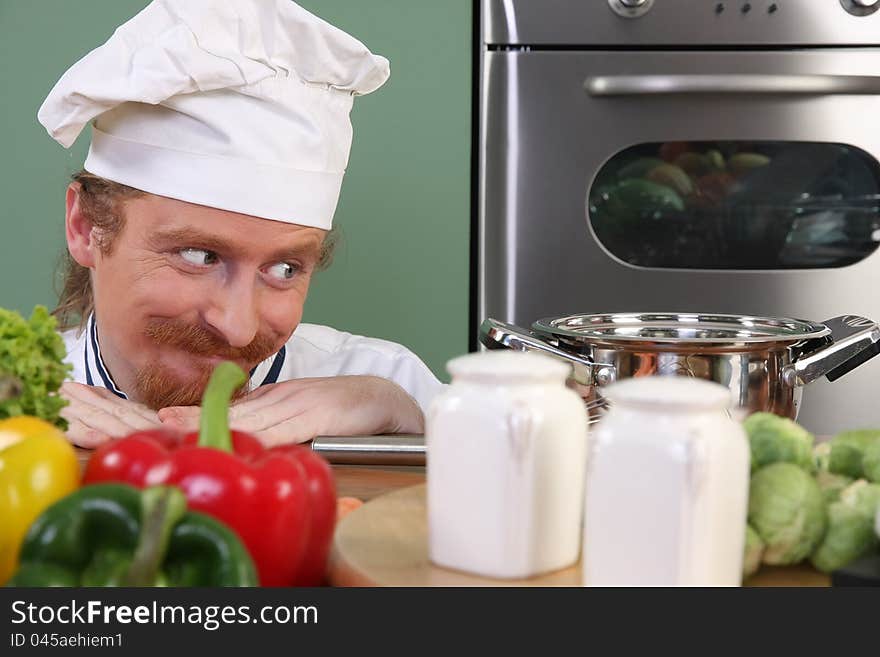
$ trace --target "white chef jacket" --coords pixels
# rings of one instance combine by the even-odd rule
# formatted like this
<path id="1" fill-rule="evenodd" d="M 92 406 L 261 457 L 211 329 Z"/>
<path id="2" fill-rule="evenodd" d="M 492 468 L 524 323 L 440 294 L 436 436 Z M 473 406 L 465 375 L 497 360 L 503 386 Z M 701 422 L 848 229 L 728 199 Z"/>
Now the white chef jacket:
<path id="1" fill-rule="evenodd" d="M 411 395 L 425 413 L 433 397 L 445 387 L 418 357 L 404 346 L 389 341 L 350 334 L 325 326 L 310 324 L 300 324 L 286 344 L 276 354 L 262 362 L 252 370 L 249 383 L 251 390 L 263 385 L 295 379 L 349 375 L 371 375 L 386 378 L 398 384 Z M 98 328 L 92 313 L 87 322 L 85 330 L 72 329 L 61 333 L 67 350 L 65 361 L 73 366 L 69 379 L 78 383 L 105 387 L 121 398 L 128 397 L 114 382 L 101 357 Z"/>

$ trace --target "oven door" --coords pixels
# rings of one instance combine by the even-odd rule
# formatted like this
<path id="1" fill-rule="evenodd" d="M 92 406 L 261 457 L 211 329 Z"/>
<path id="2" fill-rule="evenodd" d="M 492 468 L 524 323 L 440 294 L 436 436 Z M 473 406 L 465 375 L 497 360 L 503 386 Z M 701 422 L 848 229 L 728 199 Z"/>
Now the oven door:
<path id="1" fill-rule="evenodd" d="M 880 131 L 874 126 L 880 107 L 880 52 L 864 49 L 745 52 L 597 51 L 493 51 L 484 53 L 481 107 L 479 319 L 491 317 L 525 326 L 544 316 L 589 312 L 710 312 L 797 317 L 818 321 L 845 313 L 880 319 L 880 297 L 869 292 L 880 280 L 880 260 L 874 253 L 880 240 Z M 829 432 L 855 422 L 880 424 L 868 391 L 880 372 L 873 361 L 834 384 L 812 384 L 805 395 L 805 422 L 815 431 Z M 824 402 L 808 407 L 815 386 Z M 832 412 L 835 405 L 846 407 L 845 417 Z"/>

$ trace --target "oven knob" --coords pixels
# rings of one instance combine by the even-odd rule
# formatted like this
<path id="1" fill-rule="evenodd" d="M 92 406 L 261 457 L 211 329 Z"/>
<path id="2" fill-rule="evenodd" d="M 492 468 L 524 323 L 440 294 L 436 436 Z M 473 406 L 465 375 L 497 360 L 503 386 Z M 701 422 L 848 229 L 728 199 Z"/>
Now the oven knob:
<path id="1" fill-rule="evenodd" d="M 872 14 L 880 8 L 880 0 L 840 0 L 840 3 L 848 13 L 858 16 L 867 16 Z"/>
<path id="2" fill-rule="evenodd" d="M 608 0 L 608 4 L 613 11 L 620 16 L 627 18 L 637 18 L 649 11 L 655 0 Z"/>

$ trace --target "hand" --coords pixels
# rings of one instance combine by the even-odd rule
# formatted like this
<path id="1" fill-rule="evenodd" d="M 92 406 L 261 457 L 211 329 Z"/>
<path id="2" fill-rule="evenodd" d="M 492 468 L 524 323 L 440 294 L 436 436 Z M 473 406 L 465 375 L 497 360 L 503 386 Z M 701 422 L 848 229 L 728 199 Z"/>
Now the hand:
<path id="1" fill-rule="evenodd" d="M 253 434 L 268 446 L 309 441 L 317 436 L 372 435 L 387 433 L 424 433 L 424 417 L 417 403 L 398 385 L 384 378 L 369 376 L 341 376 L 337 377 L 300 379 L 260 387 L 230 408 L 230 427 Z M 184 431 L 198 429 L 200 407 L 169 407 L 158 411 L 158 418 L 170 428 Z"/>
<path id="2" fill-rule="evenodd" d="M 68 421 L 69 427 L 66 433 L 69 440 L 79 447 L 93 448 L 112 438 L 124 436 L 135 431 L 160 427 L 161 423 L 156 413 L 145 406 L 119 397 L 103 387 L 85 385 L 66 381 L 61 387 L 60 394 L 70 403 L 60 411 L 61 417 Z"/>

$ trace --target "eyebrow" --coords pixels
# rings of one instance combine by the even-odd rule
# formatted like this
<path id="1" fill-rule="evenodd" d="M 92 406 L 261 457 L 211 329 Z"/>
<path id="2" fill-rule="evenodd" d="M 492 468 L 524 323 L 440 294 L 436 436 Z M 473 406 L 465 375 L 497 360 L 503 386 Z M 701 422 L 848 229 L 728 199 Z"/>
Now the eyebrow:
<path id="1" fill-rule="evenodd" d="M 241 250 L 235 243 L 227 241 L 201 231 L 187 228 L 160 231 L 151 236 L 151 241 L 157 246 L 166 248 L 170 245 L 186 246 L 208 250 L 223 254 L 237 254 Z M 320 241 L 310 236 L 300 245 L 282 248 L 271 253 L 267 260 L 279 262 L 289 260 L 302 259 L 315 261 L 319 260 L 321 253 L 321 245 Z"/>

